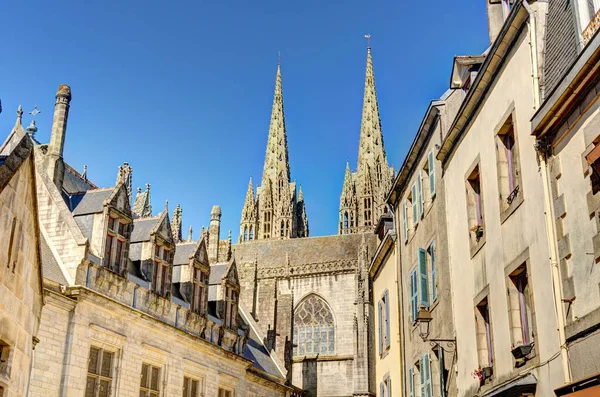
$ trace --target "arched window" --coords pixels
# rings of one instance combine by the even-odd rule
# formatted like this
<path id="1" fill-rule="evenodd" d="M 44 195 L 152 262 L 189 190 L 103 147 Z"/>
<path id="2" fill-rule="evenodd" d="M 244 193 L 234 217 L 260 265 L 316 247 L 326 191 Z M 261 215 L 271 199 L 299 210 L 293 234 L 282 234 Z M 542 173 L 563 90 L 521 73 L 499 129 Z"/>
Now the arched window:
<path id="1" fill-rule="evenodd" d="M 254 238 L 254 233 L 253 226 L 250 226 L 249 235 L 249 240 L 253 240 Z"/>
<path id="2" fill-rule="evenodd" d="M 343 227 L 344 229 L 348 229 L 348 214 L 346 211 L 344 214 L 344 225 Z"/>
<path id="3" fill-rule="evenodd" d="M 281 222 L 280 233 L 280 237 L 284 237 L 285 233 L 285 224 L 283 220 Z"/>
<path id="4" fill-rule="evenodd" d="M 246 227 L 244 227 L 244 232 L 243 241 L 248 241 L 248 228 Z"/>
<path id="5" fill-rule="evenodd" d="M 335 350 L 335 327 L 333 315 L 325 301 L 319 297 L 313 294 L 304 299 L 297 307 L 294 314 L 294 333 L 293 337 L 294 345 L 294 356 L 311 355 L 327 355 L 334 354 Z"/>

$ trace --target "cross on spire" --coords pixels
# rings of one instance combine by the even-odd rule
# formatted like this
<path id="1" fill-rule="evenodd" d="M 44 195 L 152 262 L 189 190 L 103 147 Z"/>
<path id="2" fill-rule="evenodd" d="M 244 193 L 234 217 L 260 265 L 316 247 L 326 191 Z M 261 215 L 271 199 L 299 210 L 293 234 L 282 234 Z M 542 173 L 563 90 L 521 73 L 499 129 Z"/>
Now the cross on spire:
<path id="1" fill-rule="evenodd" d="M 365 34 L 364 36 L 367 40 L 369 50 L 371 46 L 371 35 L 369 34 Z"/>

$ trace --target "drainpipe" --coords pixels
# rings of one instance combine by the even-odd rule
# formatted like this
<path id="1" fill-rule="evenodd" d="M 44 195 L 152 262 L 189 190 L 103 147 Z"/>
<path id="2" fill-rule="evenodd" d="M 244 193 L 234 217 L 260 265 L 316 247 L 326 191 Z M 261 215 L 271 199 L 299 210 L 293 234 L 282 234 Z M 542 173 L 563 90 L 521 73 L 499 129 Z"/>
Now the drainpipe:
<path id="1" fill-rule="evenodd" d="M 550 188 L 550 180 L 547 162 L 547 154 L 550 150 L 538 141 L 536 148 L 540 165 L 543 186 L 544 202 L 545 211 L 544 211 L 551 266 L 554 297 L 554 302 L 557 318 L 561 357 L 565 384 L 571 382 L 571 377 L 565 331 L 565 320 L 562 295 L 562 288 L 559 264 L 558 260 L 559 254 L 557 243 L 557 236 L 554 209 Z M 537 110 L 540 105 L 538 58 L 537 49 L 537 37 L 536 18 L 535 13 L 526 0 L 522 4 L 529 14 L 528 28 L 530 36 L 530 42 L 532 65 L 532 72 L 534 95 L 534 109 Z"/>

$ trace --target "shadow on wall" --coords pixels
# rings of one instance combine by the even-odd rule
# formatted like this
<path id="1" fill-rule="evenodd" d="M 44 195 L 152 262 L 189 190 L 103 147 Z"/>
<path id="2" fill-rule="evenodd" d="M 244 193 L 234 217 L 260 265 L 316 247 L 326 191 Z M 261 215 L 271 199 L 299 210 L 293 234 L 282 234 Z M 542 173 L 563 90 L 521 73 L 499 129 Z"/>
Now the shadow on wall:
<path id="1" fill-rule="evenodd" d="M 306 391 L 306 397 L 317 397 L 318 388 L 317 363 L 316 359 L 309 360 L 308 358 L 303 361 L 302 374 L 302 378 L 303 380 L 302 385 L 302 389 Z"/>

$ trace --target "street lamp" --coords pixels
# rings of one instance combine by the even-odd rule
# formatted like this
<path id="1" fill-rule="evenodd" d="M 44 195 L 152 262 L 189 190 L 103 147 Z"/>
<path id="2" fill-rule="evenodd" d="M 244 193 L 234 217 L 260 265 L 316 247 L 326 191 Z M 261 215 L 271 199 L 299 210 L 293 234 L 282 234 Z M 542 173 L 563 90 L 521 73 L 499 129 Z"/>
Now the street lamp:
<path id="1" fill-rule="evenodd" d="M 429 339 L 428 337 L 430 333 L 430 324 L 433 318 L 430 312 L 427 308 L 421 308 L 418 312 L 416 317 L 416 321 L 419 327 L 419 334 L 423 341 L 425 342 L 429 341 L 432 346 L 438 346 L 442 347 L 441 343 L 445 343 L 445 348 L 451 350 L 455 350 L 456 346 L 456 339 Z"/>

